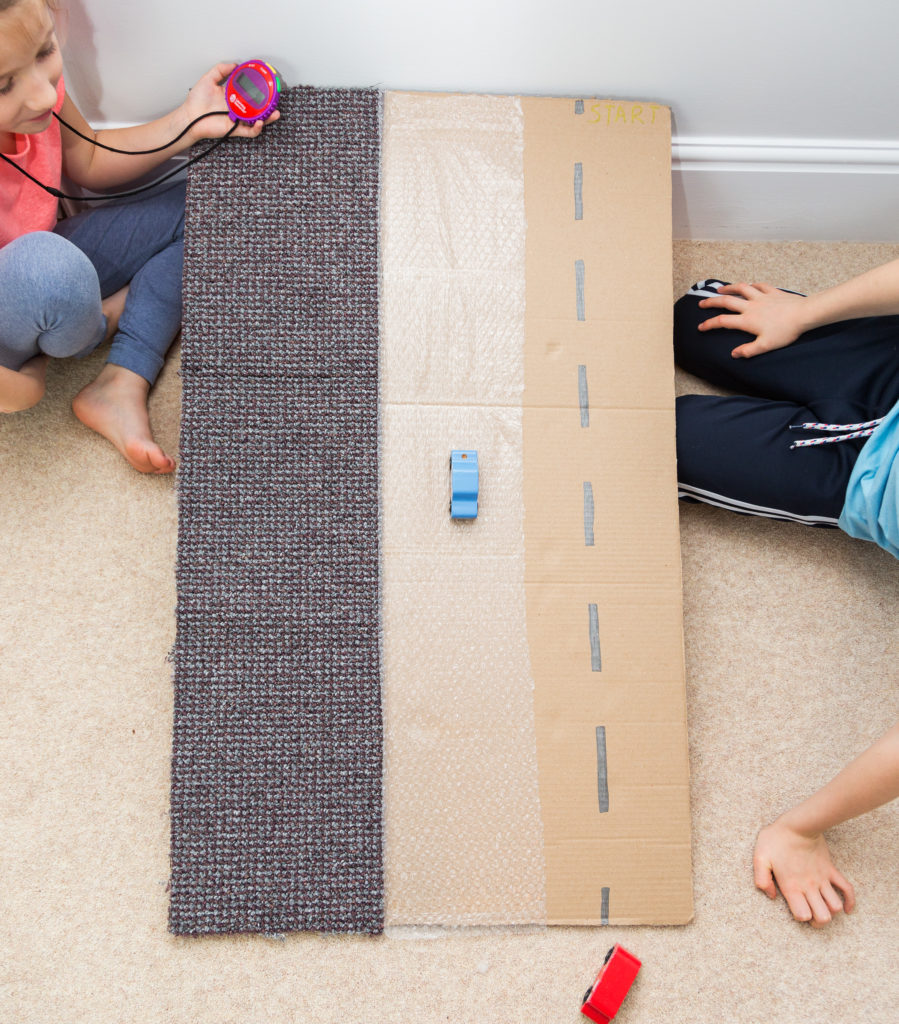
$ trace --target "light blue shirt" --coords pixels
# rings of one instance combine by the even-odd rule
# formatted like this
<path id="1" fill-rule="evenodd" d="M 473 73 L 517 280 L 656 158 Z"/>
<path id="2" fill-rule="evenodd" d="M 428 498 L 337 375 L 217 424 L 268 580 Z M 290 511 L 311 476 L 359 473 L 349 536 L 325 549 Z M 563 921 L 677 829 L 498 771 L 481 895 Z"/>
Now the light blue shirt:
<path id="1" fill-rule="evenodd" d="M 899 403 L 897 403 L 866 442 L 859 455 L 850 478 L 843 509 L 838 524 L 849 536 L 875 542 L 899 559 Z"/>

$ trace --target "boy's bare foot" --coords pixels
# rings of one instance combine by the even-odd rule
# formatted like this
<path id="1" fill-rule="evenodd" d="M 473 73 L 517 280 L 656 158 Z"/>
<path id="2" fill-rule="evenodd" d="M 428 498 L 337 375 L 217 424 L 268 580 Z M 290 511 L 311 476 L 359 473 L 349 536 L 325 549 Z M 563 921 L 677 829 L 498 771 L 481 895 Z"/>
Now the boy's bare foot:
<path id="1" fill-rule="evenodd" d="M 855 906 L 854 888 L 832 863 L 826 843 L 822 835 L 805 835 L 790 826 L 784 816 L 760 831 L 757 841 L 754 856 L 754 877 L 756 886 L 774 900 L 779 887 L 795 919 L 802 922 L 811 922 L 813 927 L 822 927 L 831 921 L 834 916 L 844 910 L 850 914 Z"/>
<path id="2" fill-rule="evenodd" d="M 107 320 L 107 325 L 105 341 L 109 341 L 115 334 L 119 320 L 123 311 L 130 285 L 128 284 L 102 301 L 102 311 Z"/>
<path id="3" fill-rule="evenodd" d="M 174 471 L 175 463 L 156 443 L 151 432 L 147 407 L 149 383 L 134 372 L 113 364 L 106 364 L 96 379 L 79 393 L 73 401 L 73 410 L 80 421 L 109 440 L 135 469 L 145 473 L 164 474 Z"/>

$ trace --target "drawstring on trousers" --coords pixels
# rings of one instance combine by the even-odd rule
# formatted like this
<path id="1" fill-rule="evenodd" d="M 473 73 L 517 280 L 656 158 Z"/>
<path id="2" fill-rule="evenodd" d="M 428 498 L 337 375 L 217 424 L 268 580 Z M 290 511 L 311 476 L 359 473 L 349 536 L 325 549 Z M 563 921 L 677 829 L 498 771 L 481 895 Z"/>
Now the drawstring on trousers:
<path id="1" fill-rule="evenodd" d="M 790 425 L 789 430 L 812 430 L 822 432 L 842 433 L 838 436 L 803 439 L 795 441 L 790 445 L 790 449 L 837 443 L 863 437 L 869 437 L 883 420 L 883 418 L 860 423 L 848 424 L 806 423 Z"/>

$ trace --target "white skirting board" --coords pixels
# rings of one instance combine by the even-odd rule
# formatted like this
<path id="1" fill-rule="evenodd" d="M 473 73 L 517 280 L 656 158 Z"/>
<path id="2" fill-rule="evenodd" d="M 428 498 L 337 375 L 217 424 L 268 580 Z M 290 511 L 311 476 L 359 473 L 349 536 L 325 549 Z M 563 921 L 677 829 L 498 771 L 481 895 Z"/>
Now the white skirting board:
<path id="1" fill-rule="evenodd" d="M 676 239 L 729 240 L 899 242 L 899 141 L 675 137 L 673 141 L 673 232 Z"/>
<path id="2" fill-rule="evenodd" d="M 899 242 L 899 140 L 794 139 L 784 138 L 674 136 L 672 142 L 673 206 L 673 237 L 679 240 L 818 241 Z M 173 160 L 157 170 L 159 175 L 177 165 Z M 118 122 L 98 125 L 98 129 L 125 126 Z"/>

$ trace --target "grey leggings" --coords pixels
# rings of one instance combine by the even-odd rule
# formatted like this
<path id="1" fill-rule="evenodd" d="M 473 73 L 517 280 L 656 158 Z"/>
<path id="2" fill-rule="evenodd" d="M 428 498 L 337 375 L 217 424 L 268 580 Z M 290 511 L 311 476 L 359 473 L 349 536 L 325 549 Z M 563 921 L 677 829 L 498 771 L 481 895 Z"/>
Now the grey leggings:
<path id="1" fill-rule="evenodd" d="M 56 358 L 88 354 L 102 342 L 107 328 L 100 301 L 131 282 L 127 302 L 106 361 L 125 367 L 154 383 L 168 350 L 180 327 L 184 210 L 184 185 L 178 185 L 139 200 L 91 209 L 59 223 L 53 232 L 35 232 L 19 237 L 0 250 L 0 365 L 15 371 L 40 352 Z"/>

